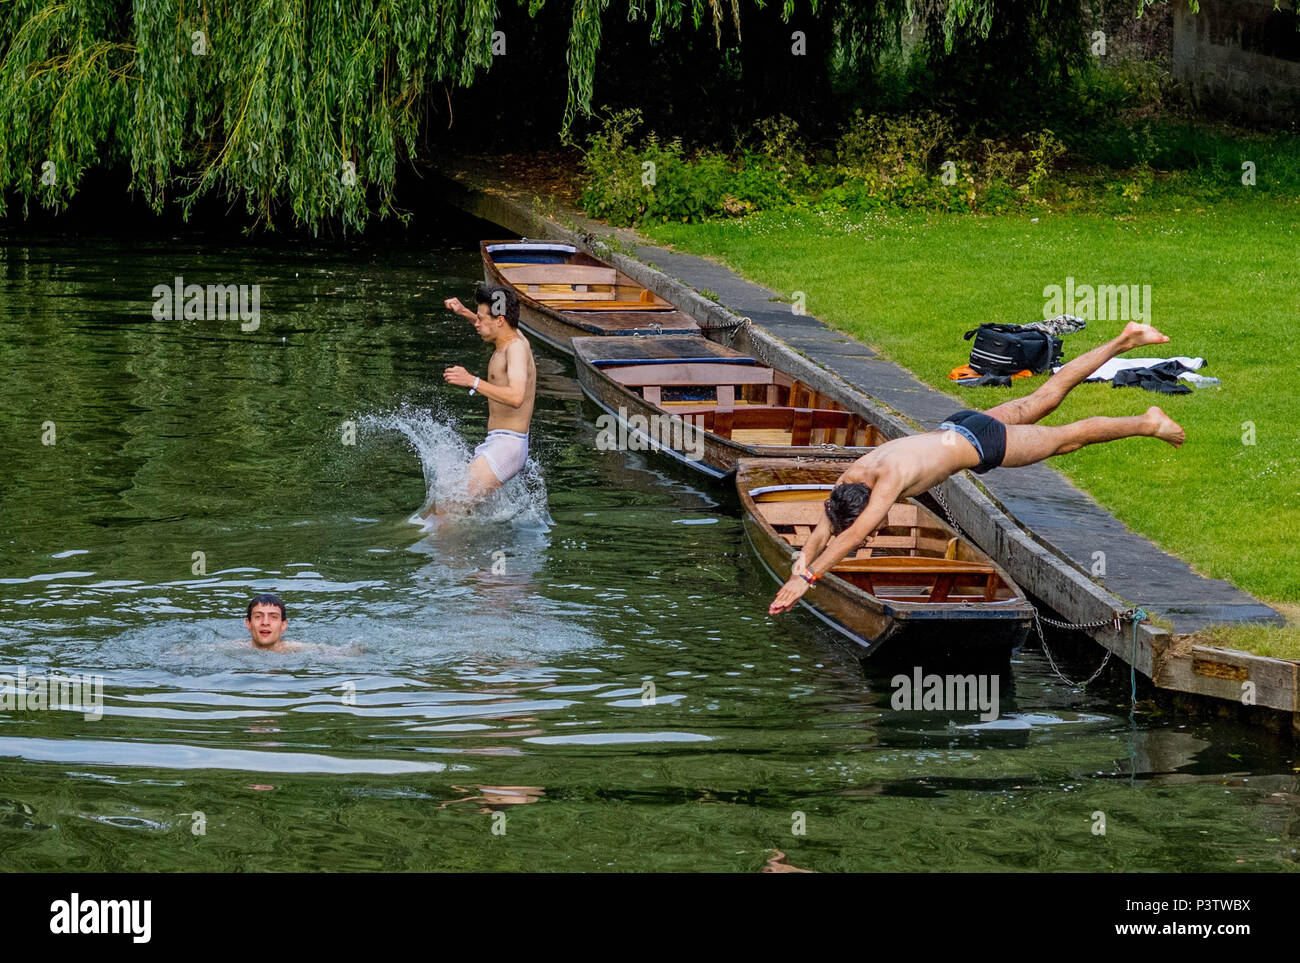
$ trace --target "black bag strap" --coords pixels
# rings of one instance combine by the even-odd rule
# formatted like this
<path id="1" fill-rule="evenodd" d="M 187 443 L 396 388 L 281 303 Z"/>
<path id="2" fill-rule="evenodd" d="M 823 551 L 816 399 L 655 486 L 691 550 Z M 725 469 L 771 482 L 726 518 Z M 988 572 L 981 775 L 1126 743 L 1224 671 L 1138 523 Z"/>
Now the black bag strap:
<path id="1" fill-rule="evenodd" d="M 962 338 L 965 340 L 969 340 L 981 330 L 986 329 L 1000 333 L 1019 333 L 1027 331 L 1033 331 L 1038 329 L 1027 329 L 1022 325 L 1018 324 L 1000 323 L 982 323 L 978 328 L 967 331 Z"/>

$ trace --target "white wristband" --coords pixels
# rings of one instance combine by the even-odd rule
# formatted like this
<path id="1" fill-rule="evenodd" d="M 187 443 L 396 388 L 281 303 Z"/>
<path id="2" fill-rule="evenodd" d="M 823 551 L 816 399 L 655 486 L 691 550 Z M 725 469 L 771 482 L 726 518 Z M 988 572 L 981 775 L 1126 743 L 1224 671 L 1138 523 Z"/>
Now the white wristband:
<path id="1" fill-rule="evenodd" d="M 470 388 L 469 395 L 471 396 L 475 394 L 480 382 L 480 378 L 476 376 L 473 387 Z"/>

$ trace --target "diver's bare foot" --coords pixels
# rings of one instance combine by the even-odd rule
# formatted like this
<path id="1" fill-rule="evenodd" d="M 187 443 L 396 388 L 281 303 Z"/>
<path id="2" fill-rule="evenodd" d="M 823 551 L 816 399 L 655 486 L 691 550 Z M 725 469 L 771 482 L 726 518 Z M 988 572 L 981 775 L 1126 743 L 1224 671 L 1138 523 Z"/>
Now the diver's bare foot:
<path id="1" fill-rule="evenodd" d="M 1145 416 L 1154 428 L 1152 436 L 1165 441 L 1177 449 L 1185 442 L 1185 430 L 1157 406 L 1152 406 L 1147 411 Z"/>
<path id="2" fill-rule="evenodd" d="M 1146 345 L 1166 343 L 1170 341 L 1169 337 L 1163 334 L 1151 325 L 1134 322 L 1130 322 L 1126 326 L 1121 335 L 1128 345 L 1128 349 Z"/>

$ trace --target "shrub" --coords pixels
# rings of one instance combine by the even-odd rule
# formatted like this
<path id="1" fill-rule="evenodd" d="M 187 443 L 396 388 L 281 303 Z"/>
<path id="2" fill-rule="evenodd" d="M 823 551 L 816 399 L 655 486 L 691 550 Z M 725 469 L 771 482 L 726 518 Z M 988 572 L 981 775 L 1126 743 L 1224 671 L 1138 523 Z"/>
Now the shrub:
<path id="1" fill-rule="evenodd" d="M 603 219 L 616 226 L 626 226 L 636 223 L 646 211 L 645 189 L 642 179 L 643 170 L 640 157 L 630 144 L 631 133 L 641 124 L 640 110 L 629 109 L 609 114 L 599 131 L 588 137 L 588 144 L 582 160 L 585 184 L 581 199 L 582 207 L 588 214 Z"/>
<path id="2" fill-rule="evenodd" d="M 1025 192 L 1032 196 L 1038 196 L 1041 192 L 1044 184 L 1058 162 L 1066 152 L 1065 146 L 1051 130 L 1044 130 L 1031 137 L 1031 146 L 1028 154 L 1029 168 L 1024 185 Z"/>
<path id="3" fill-rule="evenodd" d="M 737 201 L 749 205 L 751 209 L 777 209 L 791 205 L 795 199 L 788 170 L 777 164 L 767 155 L 748 152 L 743 155 L 740 167 L 731 180 L 730 192 Z"/>
<path id="4" fill-rule="evenodd" d="M 652 134 L 641 156 L 655 165 L 654 183 L 647 188 L 646 217 L 666 221 L 694 222 L 725 212 L 725 203 L 728 196 L 731 178 L 730 165 L 725 157 L 716 153 L 700 153 L 688 161 L 678 140 L 660 146 Z"/>
<path id="5" fill-rule="evenodd" d="M 838 141 L 836 153 L 838 165 L 849 177 L 861 177 L 876 172 L 887 180 L 929 170 L 935 154 L 952 143 L 952 125 L 933 111 L 895 117 L 866 116 L 859 108 Z"/>
<path id="6" fill-rule="evenodd" d="M 790 178 L 796 178 L 804 172 L 807 167 L 808 149 L 799 132 L 798 123 L 784 114 L 757 121 L 754 128 L 758 141 L 758 153 L 767 158 L 776 169 Z"/>

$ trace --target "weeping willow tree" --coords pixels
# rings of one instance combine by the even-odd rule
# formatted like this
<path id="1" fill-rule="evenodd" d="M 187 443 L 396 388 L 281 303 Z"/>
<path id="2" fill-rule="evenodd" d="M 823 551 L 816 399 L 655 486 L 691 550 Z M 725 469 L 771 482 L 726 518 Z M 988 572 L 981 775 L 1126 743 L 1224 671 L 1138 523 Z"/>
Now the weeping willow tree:
<path id="1" fill-rule="evenodd" d="M 187 217 L 196 200 L 209 195 L 244 205 L 253 221 L 270 226 L 285 215 L 314 230 L 329 219 L 360 231 L 370 217 L 396 214 L 393 191 L 399 158 L 412 158 L 430 100 L 457 86 L 470 86 L 493 62 L 498 8 L 493 0 L 10 0 L 0 5 L 0 215 L 15 197 L 59 210 L 74 196 L 91 168 L 129 170 L 129 186 L 159 212 L 173 200 Z M 570 0 L 567 52 L 567 101 L 561 129 L 590 111 L 604 16 L 614 16 L 610 0 Z M 678 28 L 711 29 L 720 45 L 724 29 L 740 31 L 742 0 L 626 0 L 626 18 L 645 23 L 652 40 Z M 868 9 L 880 18 L 901 20 L 917 15 L 919 6 L 940 17 L 948 37 L 961 30 L 988 33 L 994 0 L 953 0 L 947 2 L 807 0 L 807 15 Z M 881 42 L 859 13 L 846 20 L 841 39 L 849 45 Z M 545 0 L 518 0 L 531 18 L 546 14 Z M 771 0 L 790 17 L 797 0 Z"/>

